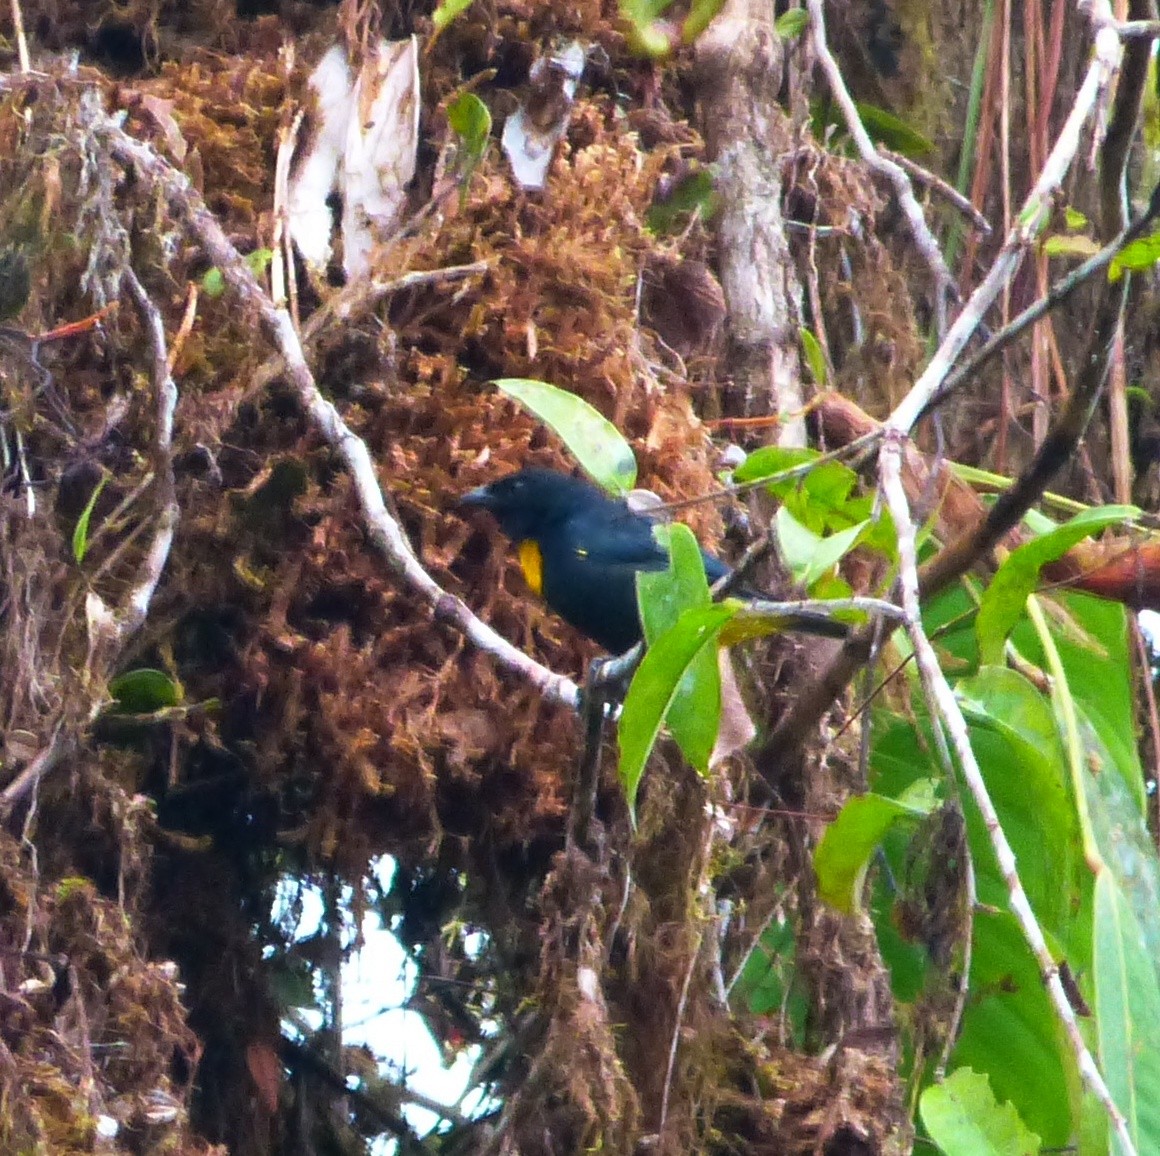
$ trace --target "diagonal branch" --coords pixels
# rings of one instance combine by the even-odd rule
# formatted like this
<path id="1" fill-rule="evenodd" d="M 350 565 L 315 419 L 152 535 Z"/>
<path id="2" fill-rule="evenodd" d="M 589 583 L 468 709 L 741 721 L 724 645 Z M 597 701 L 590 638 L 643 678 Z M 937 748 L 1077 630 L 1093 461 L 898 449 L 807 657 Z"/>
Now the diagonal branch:
<path id="1" fill-rule="evenodd" d="M 320 393 L 308 364 L 299 337 L 285 308 L 276 307 L 185 175 L 162 159 L 151 147 L 132 137 L 110 118 L 96 129 L 108 140 L 112 155 L 163 194 L 245 306 L 257 314 L 285 362 L 286 378 L 312 423 L 349 470 L 373 547 L 408 588 L 426 602 L 437 621 L 447 623 L 540 691 L 546 698 L 576 708 L 580 689 L 569 679 L 534 661 L 475 616 L 462 600 L 442 588 L 422 566 L 396 519 L 389 513 L 368 447 L 344 421 L 333 404 Z"/>

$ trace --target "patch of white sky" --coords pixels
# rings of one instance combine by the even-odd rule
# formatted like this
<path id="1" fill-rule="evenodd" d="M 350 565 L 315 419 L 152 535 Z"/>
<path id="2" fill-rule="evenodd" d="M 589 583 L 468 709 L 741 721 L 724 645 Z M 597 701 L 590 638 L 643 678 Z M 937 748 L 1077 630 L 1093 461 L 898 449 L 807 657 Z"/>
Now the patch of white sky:
<path id="1" fill-rule="evenodd" d="M 481 1054 L 478 1046 L 464 1048 L 448 1066 L 421 1015 L 405 1006 L 419 979 L 416 965 L 376 911 L 367 910 L 361 929 L 361 945 L 342 965 L 343 1044 L 367 1047 L 378 1060 L 383 1077 L 468 1117 L 483 1106 L 478 1091 L 465 1097 L 472 1071 Z M 319 933 L 325 913 L 325 901 L 321 888 L 289 878 L 280 886 L 273 915 L 278 922 L 298 914 L 292 937 L 298 942 Z M 439 1126 L 439 1117 L 428 1109 L 405 1103 L 400 1112 L 421 1137 Z M 392 857 L 384 856 L 371 865 L 375 881 L 384 893 L 389 891 L 396 866 Z M 321 1027 L 322 1013 L 317 1008 L 297 1009 L 299 1019 L 314 1028 Z M 378 1156 L 385 1156 L 396 1149 L 395 1141 L 384 1137 L 371 1150 Z M 354 939 L 354 926 L 347 927 L 343 938 L 346 943 Z M 349 912 L 349 888 L 343 894 L 343 908 Z M 479 950 L 481 943 L 472 944 L 469 936 L 468 950 Z M 296 1030 L 289 1022 L 284 1026 L 292 1032 Z"/>

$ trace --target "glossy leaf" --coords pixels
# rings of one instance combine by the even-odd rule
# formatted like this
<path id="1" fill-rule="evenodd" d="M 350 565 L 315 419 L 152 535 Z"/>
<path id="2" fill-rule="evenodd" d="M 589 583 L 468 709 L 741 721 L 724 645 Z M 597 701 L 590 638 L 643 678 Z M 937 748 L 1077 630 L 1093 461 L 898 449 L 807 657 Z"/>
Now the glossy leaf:
<path id="1" fill-rule="evenodd" d="M 1070 1054 L 1061 1048 L 1058 1021 L 1035 960 L 1013 915 L 977 910 L 975 917 L 969 1000 L 952 1058 L 953 1067 L 968 1066 L 987 1075 L 998 1101 L 1009 1101 L 1029 1128 L 1039 1135 L 1044 1146 L 1056 1147 L 1070 1143 L 1079 1117 L 1079 1101 L 1072 1096 L 1078 1080 Z"/>
<path id="2" fill-rule="evenodd" d="M 462 141 L 470 157 L 476 161 L 481 157 L 491 131 L 492 119 L 487 105 L 473 92 L 461 92 L 447 106 L 448 123 L 452 130 Z"/>
<path id="3" fill-rule="evenodd" d="M 146 714 L 181 704 L 183 696 L 182 688 L 165 672 L 151 668 L 139 668 L 114 678 L 109 685 L 109 692 L 121 713 Z"/>
<path id="4" fill-rule="evenodd" d="M 632 449 L 616 427 L 586 401 L 567 391 L 535 379 L 507 378 L 494 381 L 497 388 L 527 409 L 551 428 L 562 440 L 588 474 L 600 485 L 610 492 L 622 495 L 635 485 L 637 469 Z"/>
<path id="5" fill-rule="evenodd" d="M 795 583 L 808 589 L 816 581 L 833 569 L 843 557 L 853 549 L 869 526 L 869 521 L 859 523 L 833 534 L 821 536 L 804 526 L 784 504 L 777 512 L 774 522 L 780 554 L 789 568 Z"/>
<path id="6" fill-rule="evenodd" d="M 817 450 L 801 447 L 764 446 L 751 453 L 733 473 L 733 480 L 738 484 L 755 482 L 767 479 L 774 479 L 773 484 L 789 487 L 796 485 L 799 477 L 778 479 L 778 475 L 817 460 L 821 456 Z"/>
<path id="7" fill-rule="evenodd" d="M 1125 1116 L 1137 1153 L 1160 1153 L 1160 986 L 1154 961 L 1146 948 L 1139 924 L 1110 871 L 1102 871 L 1096 880 L 1093 967 L 1101 1068 L 1114 1101 Z"/>

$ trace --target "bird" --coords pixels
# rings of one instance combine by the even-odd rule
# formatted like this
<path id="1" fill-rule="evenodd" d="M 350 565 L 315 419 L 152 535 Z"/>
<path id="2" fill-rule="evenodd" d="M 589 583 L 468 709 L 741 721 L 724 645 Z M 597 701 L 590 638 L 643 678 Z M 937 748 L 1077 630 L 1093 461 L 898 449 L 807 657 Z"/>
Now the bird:
<path id="1" fill-rule="evenodd" d="M 514 545 L 527 586 L 557 615 L 609 653 L 622 655 L 643 639 L 636 590 L 636 574 L 666 570 L 670 564 L 667 550 L 654 537 L 655 521 L 582 478 L 549 469 L 525 468 L 461 496 L 460 506 L 488 511 Z M 804 611 L 787 614 L 782 628 L 835 638 L 846 638 L 850 627 L 823 614 Z M 701 548 L 706 577 L 712 585 L 732 572 L 720 558 Z M 740 597 L 761 597 L 746 589 Z"/>

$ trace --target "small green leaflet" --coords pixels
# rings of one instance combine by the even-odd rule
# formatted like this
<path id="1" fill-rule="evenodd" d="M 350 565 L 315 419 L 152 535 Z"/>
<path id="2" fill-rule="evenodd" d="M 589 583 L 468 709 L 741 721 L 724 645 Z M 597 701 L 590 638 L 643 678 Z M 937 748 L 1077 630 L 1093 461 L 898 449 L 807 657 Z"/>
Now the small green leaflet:
<path id="1" fill-rule="evenodd" d="M 784 40 L 792 40 L 800 36 L 807 26 L 809 21 L 808 12 L 804 9 L 799 8 L 787 10 L 775 21 L 775 29 L 778 37 Z"/>
<path id="2" fill-rule="evenodd" d="M 446 0 L 438 5 L 432 14 L 432 20 L 435 32 L 440 32 L 471 6 L 472 0 Z"/>
<path id="3" fill-rule="evenodd" d="M 1112 283 L 1119 281 L 1125 272 L 1146 270 L 1160 260 L 1160 230 L 1147 236 L 1130 242 L 1112 260 L 1108 270 L 1108 280 Z"/>
<path id="4" fill-rule="evenodd" d="M 91 518 L 95 505 L 107 483 L 109 475 L 104 472 L 97 483 L 76 524 L 72 538 L 72 550 L 74 558 L 77 563 L 83 562 L 88 546 L 88 534 Z"/>
<path id="5" fill-rule="evenodd" d="M 799 339 L 815 386 L 819 389 L 826 388 L 828 377 L 825 355 L 818 340 L 810 330 L 801 327 L 799 331 Z M 796 9 L 791 12 L 802 12 Z"/>
<path id="6" fill-rule="evenodd" d="M 492 119 L 488 107 L 478 96 L 471 92 L 462 92 L 451 101 L 447 108 L 448 122 L 452 130 L 460 139 L 473 167 L 482 156 L 491 131 Z"/>

